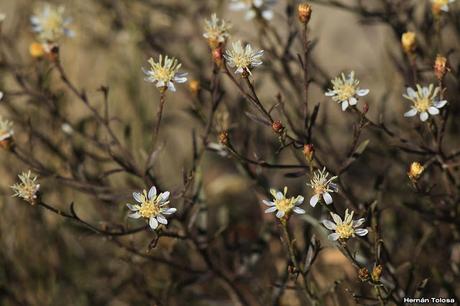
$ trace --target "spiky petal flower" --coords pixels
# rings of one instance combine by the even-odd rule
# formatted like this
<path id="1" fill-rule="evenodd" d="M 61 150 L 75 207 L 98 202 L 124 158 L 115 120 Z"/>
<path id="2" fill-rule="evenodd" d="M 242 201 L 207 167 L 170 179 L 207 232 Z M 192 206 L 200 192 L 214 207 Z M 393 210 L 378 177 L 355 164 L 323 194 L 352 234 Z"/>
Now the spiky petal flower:
<path id="1" fill-rule="evenodd" d="M 359 97 L 365 96 L 369 93 L 369 89 L 361 89 L 359 86 L 360 80 L 355 79 L 355 75 L 354 71 L 351 71 L 347 78 L 344 73 L 332 80 L 331 80 L 333 88 L 326 92 L 325 95 L 331 97 L 337 103 L 341 104 L 342 110 L 345 111 L 349 106 L 353 106 L 357 104 Z"/>
<path id="2" fill-rule="evenodd" d="M 334 176 L 329 177 L 330 174 L 327 172 L 325 167 L 321 170 L 317 170 L 314 174 L 312 180 L 307 185 L 313 189 L 314 195 L 310 199 L 310 206 L 315 207 L 317 203 L 323 199 L 325 204 L 330 205 L 333 201 L 332 197 L 330 193 L 337 192 L 338 188 L 336 184 L 332 182 L 338 177 Z"/>
<path id="3" fill-rule="evenodd" d="M 263 54 L 264 50 L 256 50 L 252 48 L 250 44 L 246 44 L 244 48 L 241 41 L 233 42 L 231 48 L 227 50 L 224 56 L 229 66 L 236 69 L 235 73 L 246 73 L 251 74 L 250 70 L 262 64 L 261 58 Z"/>
<path id="4" fill-rule="evenodd" d="M 269 207 L 265 211 L 265 213 L 271 213 L 276 211 L 276 217 L 280 219 L 284 217 L 288 217 L 292 212 L 299 214 L 304 214 L 305 210 L 297 206 L 303 203 L 304 197 L 298 195 L 297 197 L 293 197 L 287 198 L 287 187 L 284 187 L 284 192 L 278 191 L 274 189 L 270 189 L 270 192 L 275 200 L 271 201 L 263 200 L 263 203 Z"/>
<path id="5" fill-rule="evenodd" d="M 440 113 L 439 109 L 443 107 L 447 104 L 447 100 L 438 100 L 436 96 L 437 96 L 440 91 L 439 87 L 435 88 L 433 84 L 423 87 L 417 84 L 416 88 L 417 91 L 410 87 L 407 88 L 407 93 L 402 96 L 411 101 L 413 104 L 410 110 L 404 114 L 404 117 L 412 117 L 419 113 L 420 121 L 426 121 L 429 117 L 429 115 L 437 115 Z"/>
<path id="6" fill-rule="evenodd" d="M 18 175 L 20 182 L 15 184 L 11 187 L 14 192 L 13 196 L 20 198 L 32 205 L 35 205 L 38 198 L 38 193 L 41 185 L 36 182 L 37 178 L 36 176 L 32 174 L 30 170 L 28 172 L 24 172 Z"/>
<path id="7" fill-rule="evenodd" d="M 170 192 L 168 191 L 161 193 L 157 195 L 157 191 L 155 186 L 152 186 L 148 192 L 144 189 L 142 193 L 136 192 L 133 193 L 133 198 L 139 204 L 127 204 L 127 207 L 133 212 L 127 216 L 136 219 L 143 218 L 147 220 L 151 228 L 155 230 L 160 224 L 166 225 L 169 223 L 164 215 L 170 215 L 176 212 L 176 208 L 168 208 Z"/>
<path id="8" fill-rule="evenodd" d="M 210 20 L 206 19 L 205 22 L 203 37 L 207 39 L 210 46 L 213 49 L 224 43 L 229 36 L 229 31 L 231 27 L 231 24 L 222 19 L 217 18 L 217 14 L 212 14 Z"/>
<path id="9" fill-rule="evenodd" d="M 34 16 L 32 16 L 30 20 L 32 25 L 32 30 L 37 33 L 38 37 L 42 42 L 47 43 L 55 43 L 59 40 L 64 36 L 72 37 L 74 36 L 74 32 L 70 30 L 68 26 L 72 21 L 72 19 L 64 16 L 64 12 L 65 10 L 64 6 L 54 6 L 50 4 L 46 3 L 41 11 L 37 11 Z"/>
<path id="10" fill-rule="evenodd" d="M 274 14 L 270 7 L 276 4 L 277 0 L 233 0 L 230 4 L 230 9 L 236 11 L 246 11 L 245 19 L 250 20 L 255 18 L 260 17 L 268 21 L 272 19 Z"/>
<path id="11" fill-rule="evenodd" d="M 155 62 L 153 58 L 149 58 L 148 62 L 150 65 L 150 69 L 141 68 L 146 75 L 145 81 L 153 83 L 162 90 L 169 90 L 173 92 L 176 91 L 174 83 L 184 83 L 188 80 L 186 79 L 187 73 L 179 73 L 178 71 L 181 67 L 181 63 L 179 63 L 177 59 L 166 56 L 160 55 L 158 62 Z"/>
<path id="12" fill-rule="evenodd" d="M 0 115 L 0 142 L 9 139 L 14 135 L 13 124 L 12 122 L 4 119 Z"/>
<path id="13" fill-rule="evenodd" d="M 346 240 L 353 237 L 357 236 L 364 236 L 368 234 L 368 229 L 358 228 L 365 222 L 365 218 L 361 218 L 357 220 L 353 220 L 354 212 L 349 213 L 347 208 L 343 221 L 340 216 L 336 214 L 331 212 L 331 215 L 334 222 L 327 220 L 322 221 L 323 225 L 328 229 L 335 232 L 328 235 L 328 239 L 335 241 L 339 239 L 342 240 Z"/>

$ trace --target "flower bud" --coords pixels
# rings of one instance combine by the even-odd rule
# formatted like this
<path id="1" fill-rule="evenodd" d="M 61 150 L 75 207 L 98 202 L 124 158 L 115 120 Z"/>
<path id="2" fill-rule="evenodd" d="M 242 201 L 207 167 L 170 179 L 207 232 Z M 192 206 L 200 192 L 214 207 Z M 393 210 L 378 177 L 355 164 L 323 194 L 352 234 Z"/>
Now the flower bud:
<path id="1" fill-rule="evenodd" d="M 272 123 L 272 127 L 273 131 L 279 134 L 283 133 L 284 127 L 281 122 L 282 121 L 276 120 Z"/>
<path id="2" fill-rule="evenodd" d="M 227 146 L 229 143 L 229 136 L 227 131 L 222 131 L 224 132 L 220 132 L 218 136 L 219 136 L 219 143 L 225 146 Z"/>
<path id="3" fill-rule="evenodd" d="M 35 42 L 31 43 L 29 47 L 29 51 L 30 55 L 34 58 L 42 58 L 45 53 L 45 51 L 41 43 L 40 43 Z"/>
<path id="4" fill-rule="evenodd" d="M 440 55 L 437 55 L 434 66 L 434 71 L 437 79 L 440 81 L 444 78 L 445 74 L 450 70 L 448 67 L 447 60 L 446 58 Z"/>
<path id="5" fill-rule="evenodd" d="M 383 269 L 384 268 L 380 265 L 378 265 L 373 268 L 371 276 L 373 281 L 375 282 L 379 282 L 380 280 Z"/>
<path id="6" fill-rule="evenodd" d="M 369 272 L 367 268 L 365 267 L 358 269 L 358 277 L 362 282 L 366 282 L 369 278 Z"/>
<path id="7" fill-rule="evenodd" d="M 369 104 L 366 102 L 363 107 L 363 113 L 366 114 L 367 114 L 367 113 L 369 110 Z"/>
<path id="8" fill-rule="evenodd" d="M 407 174 L 411 181 L 415 183 L 419 178 L 423 172 L 424 171 L 424 167 L 418 162 L 412 162 L 412 163 Z"/>
<path id="9" fill-rule="evenodd" d="M 307 161 L 311 162 L 313 160 L 314 152 L 314 146 L 311 144 L 305 144 L 303 148 L 303 152 Z"/>
<path id="10" fill-rule="evenodd" d="M 309 21 L 311 17 L 312 9 L 310 5 L 306 3 L 302 3 L 298 5 L 298 17 L 300 22 L 306 25 Z"/>
<path id="11" fill-rule="evenodd" d="M 222 47 L 218 47 L 212 50 L 212 56 L 215 63 L 219 66 L 221 66 L 223 61 L 223 51 Z"/>
<path id="12" fill-rule="evenodd" d="M 197 80 L 194 79 L 189 82 L 189 88 L 190 92 L 194 95 L 197 95 L 201 88 L 200 87 L 200 82 Z"/>
<path id="13" fill-rule="evenodd" d="M 414 32 L 407 32 L 402 35 L 401 40 L 402 46 L 405 53 L 409 55 L 414 53 L 416 46 L 416 36 Z"/>

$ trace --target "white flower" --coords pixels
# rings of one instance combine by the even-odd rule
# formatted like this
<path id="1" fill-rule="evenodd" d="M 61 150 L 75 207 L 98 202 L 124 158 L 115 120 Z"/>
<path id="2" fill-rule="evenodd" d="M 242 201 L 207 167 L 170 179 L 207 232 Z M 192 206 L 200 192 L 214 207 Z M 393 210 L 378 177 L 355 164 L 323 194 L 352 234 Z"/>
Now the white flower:
<path id="1" fill-rule="evenodd" d="M 157 195 L 157 191 L 155 186 L 152 186 L 149 191 L 143 190 L 143 193 L 134 192 L 133 195 L 134 200 L 140 204 L 127 204 L 127 206 L 133 213 L 129 214 L 128 217 L 136 219 L 143 218 L 147 219 L 150 227 L 155 230 L 160 224 L 166 225 L 169 223 L 164 215 L 170 215 L 176 212 L 176 208 L 168 208 L 170 192 L 166 191 Z"/>
<path id="2" fill-rule="evenodd" d="M 337 176 L 333 176 L 329 178 L 329 174 L 325 167 L 321 170 L 317 170 L 309 184 L 308 182 L 306 186 L 310 186 L 313 190 L 314 194 L 310 199 L 310 206 L 315 207 L 316 205 L 322 198 L 327 206 L 333 202 L 332 196 L 329 194 L 338 191 L 337 185 L 331 181 L 336 180 Z"/>
<path id="3" fill-rule="evenodd" d="M 431 0 L 431 2 L 433 5 L 434 6 L 439 7 L 439 9 L 445 12 L 448 12 L 449 10 L 448 4 L 455 2 L 455 0 Z"/>
<path id="4" fill-rule="evenodd" d="M 304 214 L 305 210 L 297 206 L 303 203 L 304 199 L 302 196 L 293 197 L 289 198 L 286 197 L 287 191 L 287 187 L 284 187 L 284 193 L 271 188 L 270 192 L 275 200 L 271 201 L 263 200 L 263 203 L 269 207 L 265 210 L 265 214 L 266 213 L 276 212 L 276 217 L 280 219 L 284 217 L 289 215 L 292 211 L 298 214 Z"/>
<path id="5" fill-rule="evenodd" d="M 343 221 L 340 216 L 336 214 L 331 212 L 331 215 L 334 222 L 327 220 L 322 221 L 323 225 L 328 229 L 336 232 L 328 235 L 328 239 L 335 241 L 339 239 L 344 240 L 348 239 L 356 235 L 360 236 L 364 236 L 369 233 L 367 229 L 358 228 L 365 222 L 365 219 L 363 218 L 357 220 L 353 220 L 353 210 L 350 215 L 347 208 Z"/>
<path id="6" fill-rule="evenodd" d="M 273 11 L 269 8 L 277 2 L 276 0 L 233 0 L 230 4 L 230 9 L 235 11 L 239 11 L 243 10 L 246 11 L 245 18 L 249 20 L 259 16 L 266 20 L 271 20 L 273 17 Z"/>
<path id="7" fill-rule="evenodd" d="M 419 113 L 420 121 L 425 121 L 429 118 L 429 114 L 432 115 L 437 115 L 441 112 L 438 110 L 447 104 L 447 100 L 443 100 L 439 101 L 436 97 L 440 91 L 439 87 L 434 88 L 434 84 L 430 84 L 427 88 L 426 86 L 422 87 L 417 84 L 417 91 L 410 87 L 407 88 L 407 94 L 403 94 L 403 97 L 411 101 L 413 104 L 410 110 L 404 114 L 404 117 L 412 117 Z"/>
<path id="8" fill-rule="evenodd" d="M 250 44 L 248 44 L 243 48 L 241 41 L 236 42 L 232 43 L 232 48 L 227 50 L 224 56 L 228 63 L 231 68 L 237 68 L 235 73 L 241 73 L 245 72 L 251 74 L 250 69 L 258 66 L 262 64 L 261 58 L 263 54 L 264 50 L 253 50 Z"/>
<path id="9" fill-rule="evenodd" d="M 13 127 L 13 123 L 9 121 L 4 119 L 0 116 L 0 141 L 2 141 L 6 140 L 10 138 L 14 135 L 14 131 L 12 127 Z"/>
<path id="10" fill-rule="evenodd" d="M 29 204 L 34 205 L 38 197 L 38 193 L 41 185 L 36 183 L 37 177 L 33 175 L 29 169 L 28 173 L 24 172 L 18 175 L 20 182 L 15 184 L 11 187 L 14 192 L 14 196 L 21 198 L 29 203 Z"/>
<path id="11" fill-rule="evenodd" d="M 359 80 L 355 79 L 355 74 L 353 70 L 349 74 L 348 79 L 342 72 L 341 76 L 337 77 L 331 81 L 333 85 L 333 88 L 326 92 L 324 95 L 332 97 L 333 100 L 341 105 L 343 111 L 345 111 L 349 106 L 353 106 L 357 104 L 359 97 L 365 96 L 369 93 L 369 89 L 359 89 Z"/>
<path id="12" fill-rule="evenodd" d="M 0 91 L 0 101 L 3 99 L 4 95 L 4 93 Z"/>
<path id="13" fill-rule="evenodd" d="M 64 13 L 65 9 L 64 6 L 60 6 L 56 7 L 49 4 L 45 4 L 42 10 L 31 17 L 32 30 L 38 34 L 38 38 L 44 42 L 56 42 L 63 36 L 74 37 L 74 32 L 69 29 L 68 26 L 72 21 L 72 19 L 64 17 Z"/>
<path id="14" fill-rule="evenodd" d="M 224 43 L 229 36 L 229 31 L 232 25 L 223 20 L 218 19 L 216 14 L 212 14 L 210 20 L 206 19 L 205 22 L 203 37 L 207 39 L 211 47 L 217 47 L 219 44 Z"/>
<path id="15" fill-rule="evenodd" d="M 144 80 L 152 83 L 156 83 L 156 87 L 163 89 L 167 89 L 173 92 L 176 91 L 174 83 L 184 83 L 188 80 L 186 79 L 187 73 L 178 73 L 178 71 L 181 67 L 181 63 L 180 63 L 174 58 L 170 58 L 167 56 L 163 57 L 161 54 L 157 63 L 151 58 L 147 61 L 150 65 L 150 69 L 146 69 L 142 68 L 143 72 L 148 76 Z"/>

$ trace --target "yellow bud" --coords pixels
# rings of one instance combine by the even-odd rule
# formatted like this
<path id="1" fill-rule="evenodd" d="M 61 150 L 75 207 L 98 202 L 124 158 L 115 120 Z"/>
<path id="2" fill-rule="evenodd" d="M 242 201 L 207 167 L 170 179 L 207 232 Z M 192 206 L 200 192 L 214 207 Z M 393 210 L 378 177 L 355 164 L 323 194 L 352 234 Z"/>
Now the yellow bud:
<path id="1" fill-rule="evenodd" d="M 438 80 L 442 80 L 446 73 L 450 70 L 448 67 L 446 58 L 440 55 L 437 55 L 434 66 L 434 71 L 436 76 Z"/>
<path id="2" fill-rule="evenodd" d="M 423 172 L 424 171 L 424 167 L 418 162 L 413 162 L 410 166 L 409 170 L 407 174 L 409 178 L 410 178 L 412 182 L 416 182 Z"/>
<path id="3" fill-rule="evenodd" d="M 401 41 L 404 52 L 408 53 L 406 54 L 411 54 L 415 51 L 416 43 L 416 36 L 414 32 L 407 32 L 402 35 Z"/>
<path id="4" fill-rule="evenodd" d="M 45 53 L 45 51 L 42 44 L 41 43 L 33 42 L 35 43 L 31 43 L 29 47 L 29 52 L 31 56 L 35 58 L 39 58 L 43 56 Z"/>
<path id="5" fill-rule="evenodd" d="M 189 82 L 189 90 L 190 90 L 192 94 L 196 95 L 199 92 L 200 88 L 200 82 L 197 80 L 194 79 Z"/>
<path id="6" fill-rule="evenodd" d="M 374 282 L 379 282 L 380 280 L 383 269 L 384 268 L 380 265 L 378 265 L 374 267 L 371 275 Z"/>

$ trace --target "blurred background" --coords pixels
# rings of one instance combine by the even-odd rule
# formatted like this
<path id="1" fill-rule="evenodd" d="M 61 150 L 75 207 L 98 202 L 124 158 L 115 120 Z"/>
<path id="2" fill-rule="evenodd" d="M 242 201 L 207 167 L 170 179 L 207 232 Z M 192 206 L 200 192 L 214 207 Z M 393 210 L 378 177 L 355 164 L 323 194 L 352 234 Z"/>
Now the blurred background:
<path id="1" fill-rule="evenodd" d="M 229 10 L 229 1 L 84 0 L 48 2 L 65 6 L 65 15 L 72 17 L 73 38 L 64 38 L 58 47 L 61 64 L 72 83 L 89 97 L 91 105 L 104 112 L 104 91 L 107 87 L 112 128 L 138 164 L 143 165 L 149 156 L 151 133 L 159 103 L 159 91 L 145 80 L 141 67 L 148 67 L 147 59 L 164 53 L 177 58 L 182 64 L 181 71 L 188 72 L 188 84 L 176 84 L 177 93 L 168 93 L 158 146 L 151 163 L 155 183 L 173 194 L 172 206 L 184 211 L 192 199 L 196 205 L 171 223 L 171 229 L 180 233 L 189 225 L 199 238 L 215 239 L 209 249 L 217 266 L 227 271 L 250 305 L 309 305 L 293 286 L 279 293 L 280 282 L 292 281 L 286 271 L 286 260 L 273 215 L 264 215 L 261 200 L 267 198 L 267 189 L 289 187 L 289 195 L 305 195 L 307 214 L 292 221 L 302 251 L 314 233 L 323 246 L 310 276 L 326 305 L 357 305 L 356 296 L 374 292 L 359 281 L 356 269 L 346 257 L 326 239 L 327 233 L 317 221 L 328 217 L 327 209 L 308 207 L 311 190 L 304 184 L 309 181 L 303 168 L 279 169 L 241 163 L 223 149 L 206 151 L 197 166 L 193 151 L 205 130 L 213 66 L 209 47 L 202 36 L 204 21 L 214 12 L 233 24 L 230 41 L 243 40 L 264 51 L 263 64 L 252 72 L 258 96 L 267 109 L 275 105 L 273 115 L 288 127 L 302 127 L 303 74 L 296 55 L 303 53 L 300 27 L 296 15 L 296 0 L 280 0 L 269 8 L 275 13 L 272 21 L 246 20 L 243 12 Z M 0 0 L 0 11 L 7 16 L 1 26 L 0 90 L 6 94 L 0 105 L 0 115 L 14 122 L 15 142 L 26 156 L 52 170 L 42 173 L 6 150 L 0 151 L 0 166 L 4 175 L 0 183 L 0 305 L 237 305 L 229 284 L 204 272 L 208 269 L 191 242 L 166 237 L 150 248 L 155 235 L 148 231 L 120 237 L 100 236 L 69 220 L 11 197 L 17 174 L 30 168 L 38 173 L 44 200 L 67 212 L 72 202 L 81 218 L 101 228 L 134 228 L 143 222 L 128 220 L 125 204 L 131 202 L 131 192 L 149 187 L 142 178 L 120 171 L 108 152 L 88 140 L 108 141 L 109 137 L 79 100 L 64 83 L 48 59 L 32 57 L 28 49 L 36 40 L 29 19 L 45 2 L 26 0 Z M 437 53 L 447 56 L 452 71 L 444 78 L 450 113 L 443 144 L 447 156 L 460 146 L 458 135 L 458 83 L 460 23 L 459 4 L 454 2 L 442 18 L 437 35 L 429 1 L 355 0 L 311 1 L 313 12 L 308 28 L 310 85 L 309 92 L 310 110 L 320 105 L 311 140 L 317 156 L 334 172 L 344 171 L 339 180 L 352 197 L 336 196 L 335 207 L 343 212 L 353 201 L 359 215 L 379 219 L 379 233 L 368 236 L 369 243 L 382 238 L 389 255 L 382 256 L 382 264 L 396 276 L 407 294 L 414 296 L 423 280 L 428 279 L 423 296 L 458 297 L 460 255 L 458 169 L 453 159 L 452 174 L 457 178 L 446 200 L 441 168 L 433 166 L 422 178 L 428 192 L 415 192 L 405 173 L 411 161 L 435 164 L 431 156 L 400 150 L 400 139 L 366 127 L 358 137 L 359 143 L 370 140 L 364 151 L 344 170 L 355 135 L 358 117 L 344 112 L 324 94 L 334 76 L 354 70 L 362 88 L 369 88 L 371 93 L 359 102 L 369 106 L 368 117 L 384 124 L 398 136 L 429 147 L 428 133 L 418 120 L 403 118 L 411 103 L 401 97 L 407 85 L 414 86 L 409 62 L 399 46 L 402 32 L 416 31 L 418 45 L 416 62 L 420 84 L 437 83 L 432 67 Z M 218 111 L 227 113 L 232 144 L 243 156 L 276 164 L 296 164 L 305 159 L 301 150 L 277 152 L 280 146 L 276 133 L 245 115 L 251 109 L 230 79 L 222 74 L 222 102 Z M 374 252 L 353 242 L 363 263 L 372 269 Z M 191 198 L 186 179 L 191 171 L 194 176 Z M 218 143 L 217 129 L 213 128 L 209 141 Z M 199 81 L 200 91 L 190 87 L 191 80 Z M 55 108 L 50 107 L 42 95 L 52 98 Z M 380 212 L 374 215 L 375 204 Z"/>

